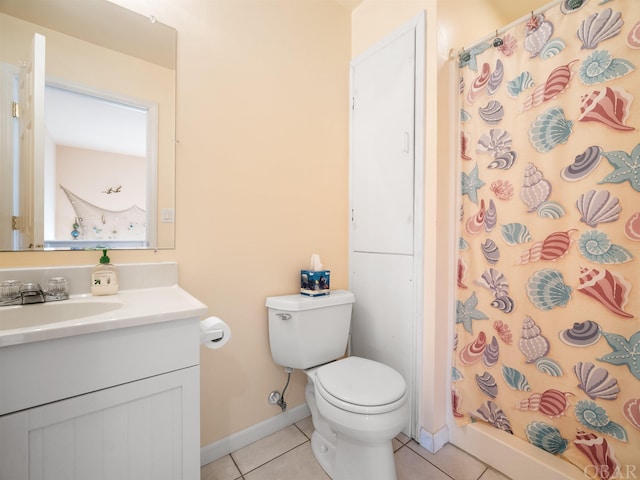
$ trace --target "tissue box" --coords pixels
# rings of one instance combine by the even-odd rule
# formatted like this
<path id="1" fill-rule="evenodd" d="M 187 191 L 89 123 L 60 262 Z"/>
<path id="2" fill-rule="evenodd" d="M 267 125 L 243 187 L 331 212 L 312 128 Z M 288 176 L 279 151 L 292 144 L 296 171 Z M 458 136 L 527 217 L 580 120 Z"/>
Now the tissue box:
<path id="1" fill-rule="evenodd" d="M 330 270 L 320 270 L 316 271 L 308 270 L 301 270 L 301 286 L 300 293 L 309 296 L 315 296 L 328 295 L 330 292 Z"/>

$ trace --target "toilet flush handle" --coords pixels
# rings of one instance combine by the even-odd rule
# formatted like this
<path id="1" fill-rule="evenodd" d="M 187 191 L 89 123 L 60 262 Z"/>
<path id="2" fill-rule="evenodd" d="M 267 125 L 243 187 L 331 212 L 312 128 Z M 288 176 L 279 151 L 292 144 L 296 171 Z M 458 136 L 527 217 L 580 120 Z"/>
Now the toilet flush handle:
<path id="1" fill-rule="evenodd" d="M 276 316 L 277 316 L 282 320 L 287 320 L 291 319 L 291 314 L 287 313 L 277 313 Z"/>

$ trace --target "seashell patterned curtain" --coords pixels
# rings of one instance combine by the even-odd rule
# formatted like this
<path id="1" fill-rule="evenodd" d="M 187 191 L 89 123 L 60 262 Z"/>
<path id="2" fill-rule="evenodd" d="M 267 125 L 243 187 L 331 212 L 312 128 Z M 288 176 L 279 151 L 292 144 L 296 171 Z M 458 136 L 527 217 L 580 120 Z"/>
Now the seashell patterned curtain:
<path id="1" fill-rule="evenodd" d="M 564 0 L 512 27 L 493 39 L 460 52 L 460 226 L 452 394 L 453 414 L 461 424 L 478 421 L 487 422 L 577 466 L 576 475 L 589 474 L 588 478 L 621 478 L 632 471 L 640 477 L 640 200 L 640 0 Z"/>

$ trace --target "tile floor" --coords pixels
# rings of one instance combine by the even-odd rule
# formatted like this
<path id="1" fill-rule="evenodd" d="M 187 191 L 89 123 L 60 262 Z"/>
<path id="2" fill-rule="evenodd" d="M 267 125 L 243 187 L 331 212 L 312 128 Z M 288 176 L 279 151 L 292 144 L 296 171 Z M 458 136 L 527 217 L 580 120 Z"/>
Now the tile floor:
<path id="1" fill-rule="evenodd" d="M 330 480 L 312 455 L 310 440 L 313 429 L 311 418 L 307 417 L 299 422 L 215 461 L 201 468 L 201 480 Z M 509 480 L 506 476 L 492 469 L 475 458 L 449 444 L 435 454 L 429 452 L 412 439 L 401 433 L 393 442 L 394 446 L 398 480 Z"/>

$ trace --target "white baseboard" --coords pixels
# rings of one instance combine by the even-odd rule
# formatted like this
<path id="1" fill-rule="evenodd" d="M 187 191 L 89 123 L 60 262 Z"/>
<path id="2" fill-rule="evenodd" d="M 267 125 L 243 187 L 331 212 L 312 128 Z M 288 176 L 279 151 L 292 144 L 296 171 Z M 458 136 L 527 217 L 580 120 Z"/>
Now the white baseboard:
<path id="1" fill-rule="evenodd" d="M 307 403 L 294 407 L 284 412 L 252 426 L 201 448 L 200 455 L 201 467 L 248 445 L 309 416 L 310 412 Z"/>
<path id="2" fill-rule="evenodd" d="M 434 433 L 432 433 L 427 431 L 420 427 L 419 444 L 430 452 L 435 453 L 443 447 L 449 440 L 449 434 L 448 427 L 446 426 Z"/>

